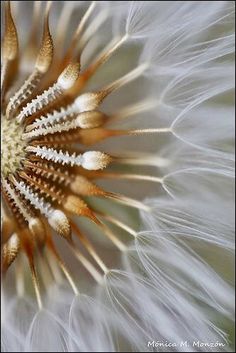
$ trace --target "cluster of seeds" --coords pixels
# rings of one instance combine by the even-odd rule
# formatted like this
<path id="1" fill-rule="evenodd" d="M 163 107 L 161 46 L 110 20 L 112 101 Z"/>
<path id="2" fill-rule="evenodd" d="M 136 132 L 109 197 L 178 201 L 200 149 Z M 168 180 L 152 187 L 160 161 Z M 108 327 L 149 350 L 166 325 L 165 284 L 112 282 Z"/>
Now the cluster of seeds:
<path id="1" fill-rule="evenodd" d="M 138 201 L 120 194 L 109 192 L 96 185 L 94 178 L 121 178 L 161 182 L 157 178 L 147 175 L 123 174 L 106 171 L 110 163 L 120 163 L 123 158 L 108 155 L 102 151 L 78 149 L 77 144 L 85 148 L 107 138 L 125 135 L 134 135 L 168 131 L 168 129 L 124 130 L 110 129 L 106 126 L 119 116 L 109 117 L 98 109 L 100 104 L 110 93 L 140 76 L 147 69 L 147 64 L 143 64 L 119 79 L 95 92 L 81 93 L 90 78 L 127 39 L 127 35 L 117 40 L 90 65 L 83 71 L 80 66 L 80 57 L 83 48 L 89 40 L 89 35 L 85 41 L 83 35 L 87 20 L 96 6 L 95 2 L 91 3 L 74 34 L 71 44 L 62 58 L 55 57 L 53 40 L 49 28 L 49 14 L 52 3 L 48 2 L 45 9 L 42 40 L 36 56 L 33 70 L 19 87 L 18 82 L 22 79 L 17 30 L 12 16 L 10 2 L 5 5 L 5 32 L 3 40 L 2 80 L 1 84 L 2 96 L 2 171 L 1 175 L 2 193 L 2 228 L 3 232 L 2 243 L 2 269 L 4 274 L 19 254 L 24 253 L 28 259 L 39 306 L 42 306 L 39 287 L 39 280 L 34 259 L 37 252 L 46 248 L 56 261 L 76 292 L 77 288 L 56 249 L 52 236 L 53 231 L 65 238 L 77 258 L 97 281 L 101 278 L 97 269 L 76 247 L 73 240 L 74 235 L 78 237 L 102 272 L 108 270 L 89 240 L 72 220 L 73 215 L 86 217 L 97 225 L 104 234 L 122 251 L 126 248 L 117 235 L 103 222 L 103 218 L 134 236 L 135 232 L 122 222 L 108 214 L 104 214 L 88 206 L 83 197 L 94 196 L 108 198 L 116 202 L 147 211 L 150 209 Z M 35 2 L 34 19 L 39 16 L 39 5 Z M 77 42 L 81 43 L 79 53 L 73 53 Z M 123 115 L 135 113 L 135 108 L 126 110 Z M 29 46 L 36 47 L 31 38 Z"/>

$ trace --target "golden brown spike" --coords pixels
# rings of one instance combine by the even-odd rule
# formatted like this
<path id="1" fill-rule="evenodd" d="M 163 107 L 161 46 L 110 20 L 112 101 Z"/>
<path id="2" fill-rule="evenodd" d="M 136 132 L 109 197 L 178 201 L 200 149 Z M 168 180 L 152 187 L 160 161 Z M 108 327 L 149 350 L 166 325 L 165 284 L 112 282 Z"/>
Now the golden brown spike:
<path id="1" fill-rule="evenodd" d="M 39 246 L 43 246 L 45 243 L 45 236 L 46 238 L 45 228 L 43 223 L 39 218 L 35 218 L 31 217 L 29 220 L 29 228 L 31 232 Z"/>
<path id="2" fill-rule="evenodd" d="M 100 128 L 95 128 L 91 129 L 84 129 L 80 131 L 79 136 L 79 142 L 85 145 L 91 145 L 99 142 L 105 139 L 112 137 L 124 135 L 127 135 L 126 131 L 122 130 L 111 130 Z"/>
<path id="3" fill-rule="evenodd" d="M 95 110 L 92 110 L 88 111 L 82 112 L 77 116 L 76 121 L 78 122 L 78 126 L 82 129 L 87 129 L 96 128 L 102 125 L 106 122 L 108 118 L 104 113 Z"/>
<path id="4" fill-rule="evenodd" d="M 98 221 L 93 213 L 84 201 L 78 197 L 73 195 L 68 195 L 63 205 L 64 208 L 69 212 L 76 215 L 81 216 L 87 217 L 96 223 L 98 222 Z"/>
<path id="5" fill-rule="evenodd" d="M 66 239 L 70 239 L 71 235 L 71 229 L 69 220 L 65 214 L 60 210 L 55 210 L 49 215 L 48 220 L 48 221 L 51 226 L 58 234 Z"/>
<path id="6" fill-rule="evenodd" d="M 150 209 L 150 208 L 141 202 L 137 200 L 118 194 L 111 192 L 106 191 L 101 188 L 84 177 L 82 176 L 77 176 L 71 184 L 70 186 L 73 191 L 78 194 L 85 196 L 97 196 L 106 197 L 116 201 L 120 202 L 129 206 L 132 207 L 148 211 L 149 213 Z"/>
<path id="7" fill-rule="evenodd" d="M 80 64 L 78 63 L 70 63 L 63 71 L 60 75 L 57 81 L 61 89 L 66 90 L 71 88 L 75 83 L 79 75 L 80 71 Z"/>
<path id="8" fill-rule="evenodd" d="M 7 107 L 6 112 L 7 118 L 20 106 L 25 102 L 29 100 L 33 93 L 36 87 L 44 75 L 48 70 L 51 64 L 53 57 L 53 42 L 50 34 L 49 27 L 49 17 L 50 3 L 46 8 L 44 24 L 44 30 L 42 42 L 36 61 L 34 70 L 33 71 L 25 82 L 21 87 L 10 100 Z M 32 55 L 31 50 L 28 54 L 26 50 L 26 55 Z M 36 13 L 40 9 L 36 7 Z M 27 48 L 32 49 L 33 42 L 31 46 Z"/>
<path id="9" fill-rule="evenodd" d="M 47 244 L 48 248 L 51 252 L 55 258 L 62 271 L 70 284 L 76 296 L 77 295 L 79 294 L 79 291 L 71 275 L 61 258 L 56 249 L 52 239 L 52 236 L 48 228 L 47 229 Z"/>
<path id="10" fill-rule="evenodd" d="M 82 234 L 77 226 L 73 221 L 72 224 L 72 228 L 73 230 L 89 253 L 97 263 L 104 273 L 107 273 L 108 269 L 107 267 L 97 253 L 95 249 L 91 243 L 87 238 L 87 237 Z M 73 243 L 72 244 L 73 246 Z"/>
<path id="11" fill-rule="evenodd" d="M 87 129 L 80 131 L 80 142 L 81 142 L 86 145 L 90 145 L 101 141 L 108 138 L 120 136 L 136 136 L 148 134 L 168 133 L 171 132 L 171 128 L 155 128 L 145 129 L 123 130 L 110 130 L 99 127 L 97 128 L 91 129 Z"/>
<path id="12" fill-rule="evenodd" d="M 3 38 L 2 53 L 2 57 L 3 61 L 1 73 L 1 83 L 2 95 L 9 86 L 11 82 L 14 78 L 18 67 L 18 39 L 17 32 L 12 16 L 11 12 L 10 1 L 8 1 L 5 6 L 5 33 Z"/>
<path id="13" fill-rule="evenodd" d="M 79 175 L 77 176 L 76 176 L 72 183 L 70 185 L 71 190 L 75 193 L 80 195 L 89 196 L 87 195 L 98 196 L 104 196 L 105 194 L 106 193 L 102 190 L 96 185 L 89 181 L 86 177 Z"/>
<path id="14" fill-rule="evenodd" d="M 43 308 L 41 296 L 39 285 L 38 276 L 35 267 L 34 259 L 32 254 L 28 252 L 27 251 L 27 256 L 29 263 L 33 285 L 35 292 L 36 297 L 39 309 L 41 310 Z"/>
<path id="15" fill-rule="evenodd" d="M 6 61 L 12 61 L 17 58 L 18 54 L 18 39 L 17 32 L 12 16 L 11 12 L 10 1 L 6 1 L 5 18 L 5 32 L 3 40 L 2 52 L 3 60 Z"/>
<path id="16" fill-rule="evenodd" d="M 38 277 L 35 266 L 34 254 L 35 250 L 35 239 L 32 239 L 32 235 L 28 228 L 26 228 L 21 230 L 19 234 L 21 242 L 22 248 L 28 260 L 29 265 L 31 273 L 31 277 L 38 305 L 39 309 L 41 310 L 43 306 L 42 303 L 41 295 L 39 285 Z"/>
<path id="17" fill-rule="evenodd" d="M 44 27 L 42 43 L 37 58 L 36 62 L 35 67 L 38 71 L 42 73 L 46 73 L 48 70 L 51 64 L 53 57 L 53 43 L 49 28 L 49 14 L 51 6 L 51 2 L 49 2 L 46 9 L 44 23 Z"/>
<path id="18" fill-rule="evenodd" d="M 19 252 L 20 246 L 20 242 L 18 237 L 16 233 L 15 232 L 3 246 L 2 249 L 2 269 L 4 273 L 10 266 L 16 258 Z"/>
<path id="19" fill-rule="evenodd" d="M 127 37 L 126 35 L 121 38 L 120 38 L 112 44 L 111 48 L 109 48 L 106 52 L 101 54 L 101 56 L 95 60 L 95 62 L 90 65 L 84 72 L 80 79 L 77 82 L 71 91 L 72 96 L 73 95 L 77 95 L 83 87 L 84 85 L 106 61 L 111 57 L 122 44 L 126 41 Z M 108 92 L 106 95 L 109 94 Z"/>
<path id="20" fill-rule="evenodd" d="M 2 244 L 3 243 L 7 242 L 9 238 L 14 232 L 14 223 L 6 213 L 2 207 L 1 212 L 2 212 L 1 219 L 2 223 L 1 221 L 2 240 Z"/>

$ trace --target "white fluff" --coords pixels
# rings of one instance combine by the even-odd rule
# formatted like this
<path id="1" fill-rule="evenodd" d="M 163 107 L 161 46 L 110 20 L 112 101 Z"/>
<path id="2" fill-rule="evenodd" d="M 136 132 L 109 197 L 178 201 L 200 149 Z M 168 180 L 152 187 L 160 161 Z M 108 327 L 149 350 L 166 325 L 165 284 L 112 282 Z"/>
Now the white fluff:
<path id="1" fill-rule="evenodd" d="M 37 313 L 28 298 L 17 298 L 7 305 L 2 320 L 2 352 L 17 351 L 150 351 L 147 341 L 177 342 L 176 351 L 230 351 L 230 343 L 221 322 L 233 319 L 234 295 L 232 285 L 227 277 L 227 264 L 231 264 L 234 249 L 233 200 L 234 155 L 232 146 L 234 126 L 233 106 L 228 103 L 226 95 L 231 93 L 234 87 L 234 72 L 232 54 L 234 50 L 233 22 L 234 16 L 234 4 L 230 1 L 205 2 L 193 1 L 169 1 L 147 2 L 134 1 L 116 4 L 117 14 L 110 1 L 107 27 L 112 26 L 110 33 L 121 26 L 128 39 L 126 45 L 135 43 L 140 49 L 139 64 L 147 63 L 149 69 L 143 73 L 143 84 L 121 88 L 123 98 L 135 97 L 136 90 L 142 92 L 142 99 L 150 94 L 157 102 L 154 112 L 144 111 L 140 114 L 142 127 L 151 119 L 172 129 L 171 137 L 164 139 L 153 137 L 152 154 L 147 149 L 145 144 L 135 142 L 133 149 L 149 155 L 135 170 L 139 172 L 145 163 L 163 179 L 159 190 L 154 184 L 151 198 L 146 199 L 145 204 L 152 207 L 153 213 L 141 213 L 141 228 L 122 255 L 122 264 L 106 274 L 103 284 L 96 287 L 94 291 L 76 296 L 55 287 L 48 296 L 45 309 Z M 85 94 L 76 100 L 77 108 L 88 110 L 98 107 L 95 97 Z M 94 170 L 97 162 L 95 152 L 86 152 L 83 156 L 84 167 Z M 212 348 L 192 346 L 192 341 L 221 342 L 225 347 Z M 128 184 L 128 189 L 138 194 L 142 188 L 139 184 Z M 216 262 L 211 264 L 212 259 L 218 258 L 221 265 L 226 264 L 221 274 Z M 125 144 L 119 143 L 119 151 L 128 152 Z M 180 342 L 188 340 L 190 347 L 179 347 Z M 111 107 L 116 103 L 116 96 L 110 96 Z M 129 119 L 129 126 L 135 125 L 135 116 Z M 170 351 L 159 346 L 151 351 Z"/>

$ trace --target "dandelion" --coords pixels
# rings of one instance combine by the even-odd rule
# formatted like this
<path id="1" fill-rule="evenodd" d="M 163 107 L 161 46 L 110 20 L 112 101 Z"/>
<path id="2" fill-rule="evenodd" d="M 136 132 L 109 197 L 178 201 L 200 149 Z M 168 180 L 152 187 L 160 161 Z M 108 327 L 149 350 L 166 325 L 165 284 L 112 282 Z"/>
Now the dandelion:
<path id="1" fill-rule="evenodd" d="M 158 2 L 4 2 L 4 10 L 1 76 L 2 108 L 1 112 L 2 258 L 2 351 L 210 351 L 228 351 L 231 346 L 230 329 L 233 317 L 233 295 L 231 269 L 233 254 L 233 116 L 232 95 L 234 84 L 233 66 L 234 38 L 233 30 L 234 6 L 232 2 Z"/>

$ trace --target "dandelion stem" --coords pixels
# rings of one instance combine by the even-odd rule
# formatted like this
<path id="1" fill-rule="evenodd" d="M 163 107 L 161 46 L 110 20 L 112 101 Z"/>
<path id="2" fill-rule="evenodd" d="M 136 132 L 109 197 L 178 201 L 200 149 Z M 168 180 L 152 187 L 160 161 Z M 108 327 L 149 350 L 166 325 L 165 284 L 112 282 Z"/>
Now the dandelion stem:
<path id="1" fill-rule="evenodd" d="M 98 212 L 96 212 L 96 214 L 102 217 L 108 221 L 112 223 L 120 228 L 124 230 L 135 238 L 137 236 L 137 232 L 130 227 L 124 223 L 120 221 L 116 218 L 112 216 L 108 215 L 104 213 Z"/>
<path id="2" fill-rule="evenodd" d="M 104 263 L 98 255 L 96 251 L 93 246 L 87 238 L 81 233 L 79 229 L 74 222 L 71 221 L 71 224 L 72 228 L 77 236 L 85 247 L 89 253 L 93 258 L 105 274 L 108 270 L 108 269 Z"/>
<path id="3" fill-rule="evenodd" d="M 38 278 L 36 271 L 35 266 L 33 259 L 32 254 L 27 253 L 27 257 L 29 262 L 31 273 L 32 280 L 35 292 L 38 305 L 39 309 L 41 310 L 43 307 L 40 291 L 39 287 Z"/>
<path id="4" fill-rule="evenodd" d="M 61 259 L 57 251 L 56 250 L 51 238 L 51 235 L 48 239 L 48 244 L 49 248 L 56 259 L 61 269 L 68 281 L 72 288 L 72 289 L 76 296 L 77 295 L 79 294 L 79 291 L 71 275 L 67 269 L 64 263 Z"/>
<path id="5" fill-rule="evenodd" d="M 153 182 L 162 183 L 163 179 L 162 178 L 149 175 L 134 174 L 122 173 L 114 173 L 106 172 L 100 171 L 102 172 L 97 172 L 93 174 L 92 173 L 92 178 L 101 179 L 111 178 L 112 179 L 128 179 L 133 180 L 148 181 Z"/>
<path id="6" fill-rule="evenodd" d="M 88 19 L 94 8 L 96 3 L 94 0 L 90 5 L 80 22 L 77 28 L 71 41 L 71 43 L 64 57 L 63 61 L 63 65 L 65 66 L 71 61 L 73 54 L 73 52 L 76 46 L 80 36 Z"/>
<path id="7" fill-rule="evenodd" d="M 19 257 L 17 266 L 15 267 L 16 281 L 16 287 L 17 295 L 21 298 L 25 297 L 24 296 L 25 290 L 24 276 L 24 272 L 22 260 L 24 259 L 20 258 Z"/>
<path id="8" fill-rule="evenodd" d="M 135 165 L 152 166 L 164 167 L 168 166 L 169 162 L 169 160 L 165 158 L 161 157 L 154 157 L 151 155 L 145 155 L 140 157 L 139 153 L 136 158 L 131 156 L 129 157 L 116 157 L 116 159 L 113 155 L 113 162 L 115 162 L 121 164 Z"/>
<path id="9" fill-rule="evenodd" d="M 138 114 L 142 112 L 150 110 L 156 107 L 158 104 L 159 103 L 154 100 L 145 100 L 142 102 L 136 103 L 119 110 L 117 113 L 112 114 L 106 124 L 107 125 L 111 124 L 119 120 L 124 119 L 131 116 Z"/>
<path id="10" fill-rule="evenodd" d="M 99 226 L 104 233 L 113 243 L 118 249 L 122 252 L 126 251 L 126 247 L 127 248 L 124 243 L 120 241 L 117 237 L 111 230 L 108 226 L 103 223 L 100 222 Z"/>
<path id="11" fill-rule="evenodd" d="M 141 64 L 133 70 L 119 79 L 108 85 L 104 88 L 102 90 L 104 97 L 116 90 L 129 83 L 141 76 L 149 66 L 148 63 L 144 63 L 142 64 Z"/>
<path id="12" fill-rule="evenodd" d="M 71 246 L 71 249 L 77 259 L 84 267 L 90 274 L 98 284 L 102 283 L 102 277 L 101 275 L 91 263 L 77 248 Z"/>
<path id="13" fill-rule="evenodd" d="M 147 206 L 143 203 L 139 201 L 132 198 L 117 194 L 113 193 L 107 193 L 103 196 L 105 196 L 114 200 L 115 201 L 119 202 L 126 205 L 130 207 L 136 208 L 140 210 L 147 211 L 145 212 L 150 212 L 151 210 L 151 208 Z"/>
<path id="14" fill-rule="evenodd" d="M 167 132 L 171 132 L 170 128 L 152 128 L 148 129 L 141 129 L 131 130 L 127 131 L 127 134 L 132 135 L 138 135 L 149 134 L 158 133 Z"/>
<path id="15" fill-rule="evenodd" d="M 88 69 L 83 73 L 83 80 L 88 80 L 95 72 L 99 67 L 105 63 L 120 46 L 126 41 L 127 37 L 126 35 L 116 41 L 111 47 L 110 49 L 109 49 L 98 58 L 96 59 L 94 63 L 92 63 Z"/>

